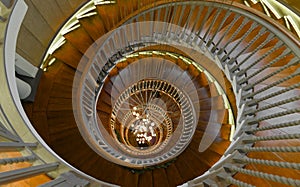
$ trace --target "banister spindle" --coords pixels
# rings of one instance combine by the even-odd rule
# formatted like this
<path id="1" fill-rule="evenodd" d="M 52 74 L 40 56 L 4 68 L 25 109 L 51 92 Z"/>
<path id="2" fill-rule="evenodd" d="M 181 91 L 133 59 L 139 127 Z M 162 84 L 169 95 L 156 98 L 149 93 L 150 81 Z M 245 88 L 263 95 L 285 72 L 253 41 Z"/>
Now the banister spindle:
<path id="1" fill-rule="evenodd" d="M 27 147 L 34 148 L 37 146 L 37 143 L 31 143 L 15 142 L 0 142 L 0 150 L 3 149 L 16 149 L 23 148 Z"/>
<path id="2" fill-rule="evenodd" d="M 244 112 L 244 115 L 252 115 L 259 112 L 275 107 L 286 104 L 296 101 L 300 99 L 300 96 L 296 96 L 296 97 L 289 98 L 284 100 L 282 100 L 278 102 L 276 102 L 272 104 L 267 105 L 257 109 L 252 109 Z M 257 104 L 259 103 L 257 102 L 256 102 Z"/>
<path id="3" fill-rule="evenodd" d="M 252 137 L 250 136 L 251 138 L 244 139 L 243 142 L 248 143 L 254 143 L 258 141 L 263 141 L 276 140 L 293 139 L 298 139 L 300 138 L 300 134 L 284 134 L 282 135 L 265 136 L 256 136 Z"/>
<path id="4" fill-rule="evenodd" d="M 252 134 L 259 131 L 262 131 L 275 129 L 288 127 L 300 125 L 300 120 L 295 120 L 297 121 L 291 121 L 283 123 L 276 124 L 267 126 L 265 126 L 253 129 L 250 131 L 246 131 L 246 133 L 248 133 Z"/>
<path id="5" fill-rule="evenodd" d="M 295 169 L 300 170 L 300 163 L 282 162 L 278 161 L 266 160 L 260 159 L 256 159 L 245 157 L 243 158 L 234 158 L 233 160 L 238 163 L 249 164 L 259 164 L 263 165 L 279 167 L 284 168 Z"/>
<path id="6" fill-rule="evenodd" d="M 297 83 L 297 84 L 287 87 L 286 88 L 275 92 L 268 95 L 264 96 L 261 98 L 256 99 L 252 100 L 247 103 L 247 106 L 250 107 L 257 105 L 257 103 L 261 102 L 262 101 L 266 100 L 279 95 L 294 89 L 297 88 L 299 88 L 300 87 L 300 83 Z"/>
<path id="7" fill-rule="evenodd" d="M 276 50 L 283 46 L 284 43 L 280 40 L 281 41 L 277 42 L 275 46 L 270 50 L 262 55 L 256 60 L 248 66 L 245 68 L 236 73 L 237 76 L 240 76 L 247 72 L 247 71 L 257 64 L 262 60 L 272 53 Z M 234 69 L 231 69 L 234 71 L 238 69 L 242 65 L 240 62 L 239 65 L 238 63 Z"/>
<path id="8" fill-rule="evenodd" d="M 227 54 L 222 57 L 220 61 L 222 61 L 222 62 L 226 60 L 231 55 L 233 51 L 235 51 L 238 46 L 244 41 L 245 41 L 245 39 L 257 26 L 256 24 L 252 23 L 250 27 L 246 32 L 239 40 L 231 50 L 227 52 Z M 237 56 L 238 56 L 244 52 L 249 47 L 263 34 L 265 33 L 266 29 L 264 28 L 258 32 L 260 33 L 254 37 L 247 45 L 245 48 L 243 48 Z M 236 58 L 235 56 L 234 58 Z"/>
<path id="9" fill-rule="evenodd" d="M 286 57 L 290 52 L 291 54 L 291 50 L 289 49 L 285 49 L 282 54 L 281 54 L 270 62 L 262 67 L 258 69 L 258 70 L 244 78 L 238 81 L 239 86 L 240 85 L 245 83 L 252 78 L 260 73 L 266 69 L 270 67 L 274 64 Z"/>
<path id="10" fill-rule="evenodd" d="M 188 26 L 189 26 L 191 18 L 192 18 L 192 14 L 193 14 L 196 7 L 195 5 L 192 5 L 187 18 L 186 20 L 186 24 L 184 26 L 183 32 L 182 30 L 180 37 L 179 37 L 182 41 L 186 35 L 186 31 Z M 161 17 L 160 16 L 161 9 L 157 10 L 159 11 L 157 14 L 157 18 Z"/>
<path id="11" fill-rule="evenodd" d="M 235 179 L 231 176 L 225 175 L 227 176 L 223 176 L 219 174 L 218 176 L 217 174 L 217 177 L 224 180 L 227 184 L 231 184 L 241 187 L 256 187 L 252 185 L 239 180 Z"/>
<path id="12" fill-rule="evenodd" d="M 247 56 L 246 58 L 245 58 L 239 62 L 239 66 L 235 66 L 229 71 L 234 72 L 238 69 L 238 68 L 250 59 L 256 52 L 260 50 L 269 42 L 273 39 L 274 39 L 274 35 L 273 34 L 269 34 L 266 39 L 267 40 L 265 40 L 248 55 Z M 241 55 L 243 54 L 244 50 L 243 50 L 241 51 L 236 55 L 237 56 L 233 58 L 227 63 L 231 64 Z M 251 44 L 247 44 L 247 48 L 251 46 Z M 245 49 L 246 51 L 246 48 Z"/>
<path id="13" fill-rule="evenodd" d="M 252 125 L 260 122 L 266 120 L 279 117 L 291 114 L 300 112 L 300 108 L 295 108 L 297 109 L 292 109 L 281 112 L 276 113 L 269 115 L 261 117 L 257 119 L 250 119 L 248 122 L 249 125 Z"/>
<path id="14" fill-rule="evenodd" d="M 207 20 L 209 16 L 209 14 L 210 16 L 213 10 L 213 7 L 209 6 L 208 9 L 208 11 L 206 12 L 203 20 Z M 206 22 L 204 21 L 202 21 L 200 27 L 199 26 L 198 31 L 196 35 L 199 36 L 200 36 L 200 34 Z"/>
<path id="15" fill-rule="evenodd" d="M 191 36 L 193 36 L 196 31 L 195 32 L 195 28 L 197 24 L 197 23 L 198 22 L 194 21 L 192 28 L 189 35 L 186 40 L 187 43 L 190 43 L 192 38 L 194 38 Z M 204 10 L 204 6 L 200 6 L 200 9 L 197 13 L 196 19 L 194 20 L 199 20 L 201 15 L 202 14 Z"/>
<path id="16" fill-rule="evenodd" d="M 277 182 L 288 185 L 295 186 L 300 186 L 300 180 L 289 178 L 277 175 L 270 174 L 262 172 L 246 169 L 236 167 L 236 166 L 226 168 L 233 172 L 237 172 L 253 176 L 269 180 L 276 182 Z"/>
<path id="17" fill-rule="evenodd" d="M 217 12 L 210 24 L 209 27 L 204 35 L 202 39 L 202 41 L 207 42 L 206 39 L 209 34 L 210 33 L 213 26 L 214 24 L 215 26 L 215 23 L 221 12 L 221 9 L 219 8 L 216 10 Z"/>
<path id="18" fill-rule="evenodd" d="M 247 23 L 250 21 L 246 18 L 244 18 L 242 22 L 239 26 L 237 30 L 235 30 L 233 34 L 227 42 L 224 47 L 220 48 L 220 49 L 217 54 L 220 55 L 224 52 L 226 48 L 233 40 L 238 34 L 246 24 Z M 253 24 L 255 24 L 254 22 Z"/>
<path id="19" fill-rule="evenodd" d="M 250 94 L 252 97 L 257 94 L 267 90 L 282 83 L 299 75 L 300 73 L 300 68 L 298 69 L 292 74 L 277 81 L 273 82 L 274 83 L 267 85 L 269 86 L 264 87 L 261 89 L 257 91 Z M 247 91 L 253 88 L 258 84 L 273 76 L 279 72 L 277 71 L 275 72 L 274 72 L 263 78 L 259 80 L 254 83 L 248 85 L 244 87 L 243 88 L 244 91 Z M 245 97 L 250 97 L 246 95 Z"/>
<path id="20" fill-rule="evenodd" d="M 225 15 L 220 24 L 218 24 L 218 28 L 217 29 L 213 35 L 208 41 L 206 45 L 208 48 L 210 47 L 215 37 L 219 32 L 225 22 L 231 14 L 232 12 L 228 10 Z M 214 51 L 212 50 L 211 50 L 212 52 Z"/>
<path id="21" fill-rule="evenodd" d="M 41 174 L 46 173 L 50 171 L 55 170 L 58 166 L 60 164 L 56 163 L 49 163 L 51 164 L 46 164 L 24 168 L 10 171 L 2 172 L 0 174 L 0 184 L 5 184 L 11 182 L 12 182 L 23 179 Z"/>
<path id="22" fill-rule="evenodd" d="M 35 160 L 36 160 L 36 156 L 34 155 L 29 155 L 31 156 L 18 157 L 10 158 L 6 158 L 0 159 L 0 165 L 3 164 L 3 165 L 16 163 L 23 162 L 27 162 L 27 161 L 31 162 Z"/>
<path id="23" fill-rule="evenodd" d="M 244 49 L 238 50 L 238 54 L 231 58 L 230 59 L 228 63 L 229 64 L 231 64 L 240 56 L 248 49 L 249 49 L 249 48 L 253 43 L 257 41 L 259 37 L 260 37 L 266 33 L 266 29 L 264 28 L 262 28 L 257 35 L 253 38 L 251 40 L 249 43 L 247 43 L 246 47 L 242 48 Z M 245 38 L 242 38 L 242 40 L 243 42 Z M 226 57 L 224 60 L 223 59 L 222 57 L 223 62 L 225 59 L 226 61 Z M 227 57 L 228 58 L 229 58 L 229 54 Z M 251 29 L 252 28 L 248 29 L 251 30 Z M 235 47 L 237 47 L 236 45 Z"/>
<path id="24" fill-rule="evenodd" d="M 218 41 L 211 50 L 212 54 L 213 52 L 214 54 L 217 49 L 219 45 L 223 40 L 226 35 L 227 37 L 228 32 L 232 29 L 233 25 L 235 24 L 239 17 L 237 16 L 234 17 L 234 18 L 224 32 L 224 33 L 220 38 Z"/>
<path id="25" fill-rule="evenodd" d="M 300 146 L 296 146 L 292 147 L 291 146 L 289 147 L 238 147 L 236 150 L 246 153 L 253 152 L 299 152 L 300 150 Z"/>

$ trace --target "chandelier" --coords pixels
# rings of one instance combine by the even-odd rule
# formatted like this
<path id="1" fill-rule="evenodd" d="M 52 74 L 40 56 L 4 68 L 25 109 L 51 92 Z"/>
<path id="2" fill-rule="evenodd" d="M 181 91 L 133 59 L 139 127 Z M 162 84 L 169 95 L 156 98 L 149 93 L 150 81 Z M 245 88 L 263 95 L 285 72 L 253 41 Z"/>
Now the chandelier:
<path id="1" fill-rule="evenodd" d="M 133 111 L 132 114 L 136 119 L 131 125 L 131 130 L 136 137 L 136 142 L 137 142 L 139 146 L 147 146 L 152 143 L 150 142 L 155 139 L 156 136 L 155 129 L 157 125 L 154 121 L 149 118 L 149 111 L 147 108 L 143 113 L 145 114 L 140 114 L 137 107 L 135 107 L 137 106 L 133 107 Z"/>

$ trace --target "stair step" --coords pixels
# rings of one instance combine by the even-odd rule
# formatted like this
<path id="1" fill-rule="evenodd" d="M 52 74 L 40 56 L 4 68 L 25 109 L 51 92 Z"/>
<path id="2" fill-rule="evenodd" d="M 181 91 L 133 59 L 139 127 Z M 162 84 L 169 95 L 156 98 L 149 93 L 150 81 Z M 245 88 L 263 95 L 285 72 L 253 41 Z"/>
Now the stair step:
<path id="1" fill-rule="evenodd" d="M 166 169 L 167 179 L 168 177 L 168 182 L 169 186 L 176 186 L 181 185 L 184 181 L 181 176 L 179 172 L 179 171 L 174 163 L 167 167 L 169 168 Z"/>
<path id="2" fill-rule="evenodd" d="M 157 168 L 159 169 L 154 169 L 152 173 L 153 173 L 153 185 L 154 187 L 158 187 L 165 186 L 165 187 L 169 186 L 168 179 L 167 181 L 167 176 L 166 172 L 164 168 Z"/>
<path id="3" fill-rule="evenodd" d="M 152 187 L 154 182 L 153 179 L 153 177 L 152 170 L 148 171 L 144 171 L 146 172 L 139 174 L 139 177 L 138 186 Z"/>
<path id="4" fill-rule="evenodd" d="M 112 29 L 120 20 L 120 13 L 116 4 L 108 4 L 110 5 L 100 6 L 95 6 L 97 7 L 97 11 L 102 20 L 104 24 L 105 29 L 108 31 Z"/>
<path id="5" fill-rule="evenodd" d="M 95 15 L 93 16 L 89 16 L 91 17 L 79 19 L 79 21 L 82 26 L 86 31 L 88 34 L 93 40 L 94 41 L 96 41 L 108 31 L 105 28 L 103 20 L 101 19 L 99 15 Z"/>
<path id="6" fill-rule="evenodd" d="M 138 187 L 139 178 L 139 174 L 137 173 L 133 173 L 129 171 L 127 171 L 122 177 L 123 181 L 122 179 L 121 185 L 125 187 Z"/>
<path id="7" fill-rule="evenodd" d="M 187 181 L 197 177 L 197 176 L 201 176 L 203 174 L 210 168 L 206 163 L 202 162 L 201 158 L 199 158 L 203 155 L 195 154 L 195 152 L 191 149 L 187 148 L 178 158 L 179 159 L 183 159 L 185 164 L 190 166 L 193 172 L 191 173 L 187 173 L 189 174 L 189 178 L 188 178 L 184 181 Z M 183 169 L 181 168 L 180 168 L 181 170 Z M 184 169 L 183 170 L 184 172 Z"/>
<path id="8" fill-rule="evenodd" d="M 228 117 L 228 113 L 227 109 L 223 110 L 222 109 L 220 110 L 202 111 L 200 111 L 199 120 L 202 121 L 207 121 L 219 123 L 227 123 Z"/>
<path id="9" fill-rule="evenodd" d="M 78 50 L 83 54 L 84 54 L 89 47 L 93 46 L 94 41 L 89 35 L 83 27 L 80 27 L 68 33 L 64 35 L 64 36 L 68 42 L 69 41 L 72 45 L 74 47 Z M 95 45 L 94 47 L 96 47 Z"/>
<path id="10" fill-rule="evenodd" d="M 53 57 L 60 60 L 61 61 L 73 68 L 76 69 L 78 64 L 83 56 L 83 55 L 77 48 L 73 46 L 70 42 L 66 41 L 66 42 L 62 47 L 61 45 L 60 50 L 57 50 L 53 53 Z M 66 54 L 70 54 L 71 55 L 66 55 Z"/>
<path id="11" fill-rule="evenodd" d="M 229 138 L 231 130 L 231 125 L 229 124 L 220 124 L 216 123 L 216 125 L 221 125 L 220 130 L 218 134 L 219 137 L 225 140 L 229 140 Z M 208 124 L 208 122 L 202 122 L 200 121 L 197 126 L 196 131 L 202 133 L 206 132 L 209 133 L 213 133 L 215 129 L 211 128 L 207 128 Z"/>
<path id="12" fill-rule="evenodd" d="M 183 180 L 183 181 L 187 181 L 193 179 L 196 175 L 195 167 L 194 169 L 193 166 L 184 159 L 186 155 L 184 154 L 187 150 L 180 154 L 175 162 L 175 164 L 177 169 L 180 174 L 180 175 Z"/>
<path id="13" fill-rule="evenodd" d="M 209 110 L 217 110 L 224 109 L 224 105 L 223 98 L 222 96 L 217 96 L 213 97 L 200 100 L 199 105 L 200 103 L 200 110 L 204 110 L 202 111 Z"/>

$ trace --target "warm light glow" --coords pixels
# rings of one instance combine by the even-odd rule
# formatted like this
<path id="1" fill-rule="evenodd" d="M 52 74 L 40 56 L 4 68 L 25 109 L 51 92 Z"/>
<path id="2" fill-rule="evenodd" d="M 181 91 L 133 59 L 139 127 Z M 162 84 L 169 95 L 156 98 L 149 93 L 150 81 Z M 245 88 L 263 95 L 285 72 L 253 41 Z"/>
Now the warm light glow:
<path id="1" fill-rule="evenodd" d="M 142 114 L 138 111 L 138 107 L 134 106 L 132 109 L 132 114 L 137 120 L 133 122 L 130 126 L 132 131 L 135 136 L 136 134 L 136 140 L 139 145 L 149 144 L 153 137 L 156 137 L 156 133 L 155 133 L 154 129 L 156 125 L 155 122 L 150 119 L 148 113 L 147 115 L 147 111 L 141 111 L 146 114 Z"/>
<path id="2" fill-rule="evenodd" d="M 111 1 L 97 0 L 93 0 L 95 5 L 100 5 L 109 4 L 113 4 L 117 2 L 115 1 Z"/>
<path id="3" fill-rule="evenodd" d="M 48 66 L 51 66 L 56 60 L 56 58 L 53 58 L 49 61 Z"/>

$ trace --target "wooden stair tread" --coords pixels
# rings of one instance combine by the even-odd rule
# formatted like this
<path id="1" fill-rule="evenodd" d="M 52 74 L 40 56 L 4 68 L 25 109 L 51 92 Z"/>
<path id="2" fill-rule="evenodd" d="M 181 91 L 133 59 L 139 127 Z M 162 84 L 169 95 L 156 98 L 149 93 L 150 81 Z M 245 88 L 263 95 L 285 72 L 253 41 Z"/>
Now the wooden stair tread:
<path id="1" fill-rule="evenodd" d="M 146 172 L 139 174 L 138 186 L 152 187 L 153 185 L 154 180 L 153 182 L 152 170 L 148 171 L 144 171 Z"/>
<path id="2" fill-rule="evenodd" d="M 167 176 L 166 172 L 164 168 L 156 168 L 158 169 L 154 169 L 152 173 L 153 173 L 153 186 L 156 187 L 167 186 L 165 187 L 169 186 L 168 179 L 167 181 Z"/>
<path id="3" fill-rule="evenodd" d="M 166 169 L 167 179 L 168 177 L 168 182 L 169 186 L 177 186 L 181 184 L 182 184 L 183 179 L 182 178 L 175 164 L 174 163 L 167 167 L 169 168 Z"/>

